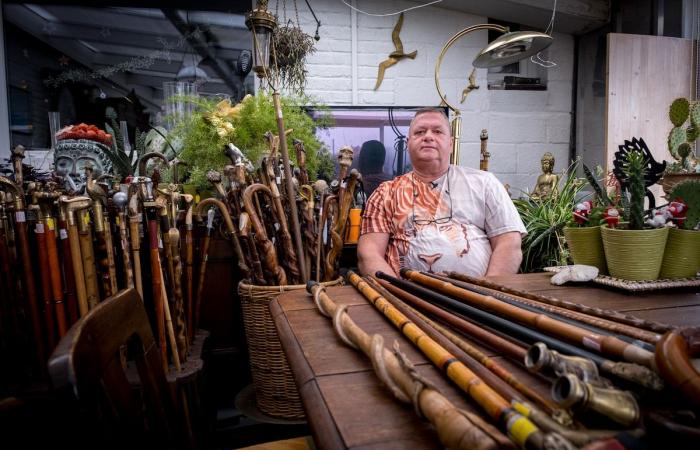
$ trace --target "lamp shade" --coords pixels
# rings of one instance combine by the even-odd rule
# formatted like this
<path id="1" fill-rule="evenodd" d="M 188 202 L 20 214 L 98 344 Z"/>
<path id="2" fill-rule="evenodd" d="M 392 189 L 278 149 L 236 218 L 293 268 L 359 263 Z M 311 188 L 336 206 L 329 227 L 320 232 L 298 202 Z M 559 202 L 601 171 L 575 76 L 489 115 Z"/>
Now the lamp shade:
<path id="1" fill-rule="evenodd" d="M 266 2 L 259 2 L 258 7 L 246 13 L 245 25 L 252 31 L 253 47 L 253 69 L 259 77 L 263 78 L 269 67 L 270 59 L 270 47 L 273 30 L 277 27 L 277 21 L 274 15 L 269 12 L 266 8 Z"/>
<path id="2" fill-rule="evenodd" d="M 534 55 L 547 48 L 553 41 L 552 37 L 544 33 L 533 31 L 519 31 L 506 33 L 487 45 L 484 49 L 479 52 L 472 63 L 474 67 L 481 68 L 495 67 L 507 65 L 516 62 Z"/>

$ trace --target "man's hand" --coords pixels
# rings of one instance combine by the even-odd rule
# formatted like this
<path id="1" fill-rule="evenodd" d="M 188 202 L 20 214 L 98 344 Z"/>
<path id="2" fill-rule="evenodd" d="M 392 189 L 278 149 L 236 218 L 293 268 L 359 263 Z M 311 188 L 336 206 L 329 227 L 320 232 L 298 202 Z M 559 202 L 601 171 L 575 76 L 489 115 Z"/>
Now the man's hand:
<path id="1" fill-rule="evenodd" d="M 385 256 L 389 240 L 389 233 L 368 233 L 360 236 L 357 249 L 358 263 L 358 268 L 362 275 L 374 275 L 377 271 L 381 271 L 390 275 L 397 276 L 394 271 L 384 258 Z"/>
<path id="2" fill-rule="evenodd" d="M 509 232 L 489 238 L 492 249 L 492 254 L 486 274 L 486 276 L 513 274 L 517 273 L 522 260 L 521 239 L 520 232 Z"/>

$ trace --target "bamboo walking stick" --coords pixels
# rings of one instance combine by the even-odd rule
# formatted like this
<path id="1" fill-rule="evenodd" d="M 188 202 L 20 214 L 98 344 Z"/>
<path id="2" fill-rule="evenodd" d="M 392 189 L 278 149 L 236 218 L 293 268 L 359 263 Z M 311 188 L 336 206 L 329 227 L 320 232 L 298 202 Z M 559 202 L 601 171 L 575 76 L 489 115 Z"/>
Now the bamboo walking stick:
<path id="1" fill-rule="evenodd" d="M 654 390 L 659 390 L 663 389 L 663 383 L 657 374 L 652 370 L 642 365 L 631 363 L 612 361 L 596 353 L 575 346 L 548 335 L 471 306 L 459 301 L 432 291 L 420 285 L 379 272 L 376 276 L 404 289 L 409 290 L 425 298 L 440 304 L 442 307 L 457 311 L 481 324 L 505 331 L 511 336 L 522 341 L 532 343 L 541 342 L 565 354 L 579 356 L 593 361 L 598 368 L 607 373 Z M 403 299 L 412 303 L 410 297 L 403 297 Z M 416 306 L 421 309 L 421 305 Z"/>
<path id="2" fill-rule="evenodd" d="M 92 230 L 90 226 L 90 217 L 85 210 L 76 211 L 78 232 L 79 236 L 80 252 L 87 294 L 88 308 L 92 309 L 100 302 L 100 293 L 93 244 Z"/>
<path id="3" fill-rule="evenodd" d="M 517 289 L 506 287 L 485 279 L 481 278 L 472 277 L 462 273 L 449 271 L 446 275 L 452 278 L 521 297 L 552 305 L 557 306 L 628 325 L 633 327 L 645 329 L 657 333 L 664 333 L 676 328 L 672 326 L 627 315 L 618 311 L 598 308 L 575 303 L 547 296 L 540 295 Z"/>
<path id="4" fill-rule="evenodd" d="M 341 339 L 348 345 L 356 348 L 373 361 L 373 366 L 383 368 L 374 370 L 387 386 L 394 386 L 389 390 L 399 399 L 403 401 L 413 400 L 418 412 L 433 424 L 441 442 L 446 448 L 483 450 L 499 448 L 513 448 L 512 444 L 496 430 L 473 415 L 459 410 L 431 384 L 427 383 L 415 375 L 415 371 L 400 353 L 393 353 L 383 347 L 383 341 L 380 335 L 371 336 L 358 326 L 346 312 L 346 307 L 340 306 L 329 296 L 321 285 L 311 281 L 307 286 L 307 290 L 313 294 L 319 311 L 325 316 L 333 319 L 336 330 L 342 330 Z"/>
<path id="5" fill-rule="evenodd" d="M 92 167 L 86 167 L 87 178 L 86 185 L 86 191 L 93 203 L 92 207 L 94 223 L 94 228 L 97 244 L 96 246 L 97 266 L 100 272 L 99 277 L 103 298 L 108 298 L 117 292 L 116 281 L 112 274 L 116 274 L 114 260 L 114 256 L 111 247 L 111 238 L 108 238 L 109 230 L 109 226 L 104 226 L 107 222 L 104 207 L 106 204 L 106 194 L 102 188 L 92 179 Z"/>
<path id="6" fill-rule="evenodd" d="M 505 293 L 497 290 L 480 286 L 437 274 L 424 274 L 448 282 L 452 283 L 456 286 L 484 295 L 488 295 L 500 300 L 529 306 L 561 316 L 559 319 L 566 318 L 581 322 L 616 334 L 628 336 L 635 339 L 653 344 L 657 342 L 661 339 L 661 335 L 639 328 L 593 316 L 561 307 L 555 306 L 529 299 L 519 296 Z"/>
<path id="7" fill-rule="evenodd" d="M 68 230 L 68 239 L 70 246 L 70 251 L 74 276 L 80 317 L 85 316 L 89 310 L 87 289 L 86 285 L 85 274 L 83 267 L 83 260 L 81 256 L 80 241 L 76 213 L 91 206 L 91 200 L 87 197 L 77 197 L 69 198 L 63 195 L 59 200 L 64 209 L 67 220 Z"/>
<path id="8" fill-rule="evenodd" d="M 412 322 L 395 308 L 367 283 L 351 270 L 348 274 L 348 280 L 371 303 L 389 319 L 410 341 L 414 343 L 433 364 L 444 373 L 471 398 L 495 421 L 506 431 L 513 442 L 522 448 L 544 449 L 549 439 L 537 426 L 511 406 L 511 404 L 480 379 L 470 370 L 423 332 Z M 559 442 L 565 448 L 572 448 L 568 442 Z"/>
<path id="9" fill-rule="evenodd" d="M 42 332 L 39 301 L 36 293 L 35 280 L 31 262 L 31 256 L 28 237 L 28 229 L 26 219 L 26 212 L 24 206 L 23 191 L 7 178 L 0 176 L 0 184 L 8 187 L 13 190 L 16 243 L 23 277 L 22 282 L 22 286 L 26 303 L 31 321 L 36 351 L 35 355 L 37 359 L 38 367 L 42 374 L 46 373 L 45 363 L 48 356 L 44 344 L 44 337 Z"/>
<path id="10" fill-rule="evenodd" d="M 472 305 L 483 309 L 492 311 L 502 316 L 528 325 L 566 340 L 573 342 L 600 353 L 614 356 L 621 359 L 643 365 L 655 371 L 654 353 L 625 342 L 613 336 L 603 336 L 573 325 L 567 324 L 542 314 L 530 312 L 498 300 L 492 297 L 471 292 L 457 287 L 450 283 L 439 280 L 409 269 L 401 269 L 401 276 L 444 293 L 455 296 Z"/>
<path id="11" fill-rule="evenodd" d="M 160 349 L 161 360 L 165 372 L 168 373 L 167 343 L 166 341 L 165 316 L 166 300 L 164 296 L 163 281 L 159 250 L 159 238 L 157 216 L 157 204 L 153 201 L 150 195 L 144 203 L 144 207 L 147 211 L 148 232 L 152 283 L 152 291 L 155 313 L 156 330 Z"/>

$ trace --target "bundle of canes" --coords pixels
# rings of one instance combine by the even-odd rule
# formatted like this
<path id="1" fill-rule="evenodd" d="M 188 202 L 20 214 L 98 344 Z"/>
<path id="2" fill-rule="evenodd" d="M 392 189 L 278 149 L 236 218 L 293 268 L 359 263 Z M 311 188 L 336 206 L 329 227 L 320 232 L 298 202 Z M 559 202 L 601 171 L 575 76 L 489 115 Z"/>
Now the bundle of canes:
<path id="1" fill-rule="evenodd" d="M 468 449 L 483 450 L 499 448 L 513 448 L 512 444 L 490 425 L 475 415 L 456 408 L 451 402 L 430 383 L 420 377 L 405 356 L 399 352 L 396 343 L 394 354 L 384 347 L 381 335 L 371 336 L 356 324 L 346 312 L 347 306 L 339 306 L 326 292 L 320 284 L 312 281 L 307 284 L 307 290 L 314 296 L 314 300 L 320 312 L 333 320 L 335 330 L 345 344 L 359 350 L 372 360 L 375 371 L 383 382 L 400 401 L 413 403 L 419 415 L 426 418 L 434 427 L 442 444 L 449 449 Z"/>
<path id="2" fill-rule="evenodd" d="M 598 334 L 577 326 L 557 320 L 547 315 L 531 312 L 488 296 L 468 291 L 452 284 L 409 269 L 401 269 L 401 275 L 406 278 L 435 290 L 460 299 L 469 304 L 478 308 L 488 310 L 515 321 L 525 323 L 531 327 L 583 346 L 604 354 L 611 355 L 624 360 L 640 364 L 655 371 L 654 353 L 626 342 L 614 336 Z"/>
<path id="3" fill-rule="evenodd" d="M 635 339 L 652 344 L 657 342 L 661 339 L 661 335 L 646 330 L 579 312 L 541 302 L 512 294 L 508 294 L 497 290 L 484 287 L 462 281 L 449 277 L 442 276 L 438 274 L 426 273 L 428 275 L 443 281 L 449 282 L 461 288 L 484 295 L 488 295 L 500 300 L 513 304 L 520 305 L 527 309 L 532 308 L 555 315 L 562 320 L 568 319 L 583 323 L 609 333 L 613 333 Z"/>
<path id="4" fill-rule="evenodd" d="M 24 199 L 24 192 L 21 185 L 15 183 L 6 177 L 0 176 L 0 186 L 5 186 L 12 194 L 14 206 L 15 222 L 15 230 L 18 253 L 22 266 L 22 271 L 23 277 L 22 282 L 26 300 L 29 310 L 34 337 L 37 361 L 39 367 L 42 373 L 45 373 L 45 362 L 47 356 L 45 352 L 44 339 L 42 332 L 40 313 L 41 309 L 36 291 L 34 275 L 32 268 Z"/>
<path id="5" fill-rule="evenodd" d="M 342 182 L 338 197 L 338 206 L 336 209 L 337 215 L 334 221 L 334 226 L 331 232 L 331 246 L 326 256 L 325 267 L 325 281 L 329 281 L 335 277 L 336 273 L 336 265 L 337 259 L 342 251 L 348 216 L 354 200 L 354 194 L 357 183 L 361 180 L 361 175 L 357 170 L 353 169 L 350 173 L 348 183 Z"/>
<path id="6" fill-rule="evenodd" d="M 535 343 L 544 343 L 546 352 L 543 364 L 553 368 L 566 369 L 578 374 L 587 373 L 585 378 L 598 379 L 598 368 L 605 372 L 636 384 L 655 390 L 663 390 L 663 383 L 657 373 L 647 367 L 637 364 L 609 360 L 598 354 L 573 345 L 541 332 L 526 327 L 495 314 L 487 312 L 431 290 L 413 282 L 399 279 L 378 271 L 377 277 L 388 281 L 393 285 L 412 292 L 451 311 L 455 311 L 475 321 L 480 325 L 485 325 L 499 330 L 518 340 Z M 402 299 L 420 309 L 429 311 L 452 326 L 468 334 L 475 334 L 481 328 L 462 319 L 414 296 L 405 296 L 401 295 Z M 575 355 L 583 359 L 589 360 L 596 366 L 591 368 L 588 364 L 569 364 L 562 360 L 562 356 L 547 350 L 546 345 L 569 355 Z M 511 347 L 494 347 L 521 361 L 525 357 L 517 351 L 513 352 Z M 532 348 L 543 348 L 537 345 Z M 529 357 L 530 351 L 524 354 Z M 491 341 L 484 341 L 491 345 Z"/>
<path id="7" fill-rule="evenodd" d="M 548 304 L 561 307 L 617 322 L 658 333 L 664 333 L 675 328 L 673 326 L 643 319 L 636 317 L 627 315 L 618 311 L 603 309 L 575 303 L 559 299 L 553 297 L 540 295 L 521 290 L 500 285 L 492 281 L 481 278 L 473 277 L 462 273 L 451 271 L 444 273 L 451 278 L 495 290 Z"/>
<path id="8" fill-rule="evenodd" d="M 522 414 L 504 398 L 456 358 L 431 338 L 383 297 L 365 281 L 356 274 L 350 270 L 347 277 L 350 283 L 372 304 L 388 318 L 426 357 L 484 410 L 508 434 L 512 441 L 522 448 L 527 449 L 543 449 L 553 445 L 563 449 L 574 448 L 566 439 L 555 433 L 543 433 L 532 421 Z"/>
<path id="9" fill-rule="evenodd" d="M 559 434 L 576 446 L 581 446 L 599 439 L 615 435 L 617 431 L 605 430 L 585 430 L 568 428 L 572 423 L 572 419 L 568 412 L 557 406 L 551 401 L 542 397 L 533 389 L 520 380 L 494 359 L 489 357 L 473 346 L 444 327 L 429 319 L 394 296 L 392 292 L 403 297 L 413 297 L 412 295 L 399 289 L 383 280 L 376 280 L 370 277 L 364 279 L 388 301 L 414 322 L 432 338 L 436 340 L 443 346 L 476 372 L 478 368 L 475 361 L 470 361 L 462 352 L 472 357 L 499 378 L 533 401 L 536 405 L 530 406 L 503 386 L 498 380 L 494 380 L 492 375 L 483 377 L 487 382 L 503 396 L 509 400 L 518 411 L 548 432 L 554 432 Z M 488 333 L 479 327 L 473 326 L 482 334 Z M 410 303 L 421 302 L 415 296 Z M 501 339 L 496 335 L 490 341 Z M 525 349 L 520 349 L 519 353 L 524 355 Z M 507 341 L 507 345 L 515 345 Z M 502 348 L 492 344 L 494 348 Z M 481 377 L 481 373 L 476 373 Z"/>

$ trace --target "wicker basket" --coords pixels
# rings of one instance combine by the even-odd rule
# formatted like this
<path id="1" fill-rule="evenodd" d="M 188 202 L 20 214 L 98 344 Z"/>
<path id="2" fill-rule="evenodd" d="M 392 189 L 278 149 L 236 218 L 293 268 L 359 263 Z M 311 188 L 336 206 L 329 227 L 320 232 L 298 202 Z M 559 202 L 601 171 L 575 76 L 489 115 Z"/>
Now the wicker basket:
<path id="1" fill-rule="evenodd" d="M 301 400 L 285 355 L 283 351 L 269 307 L 270 302 L 284 292 L 295 290 L 305 289 L 306 285 L 268 286 L 251 285 L 242 282 L 237 285 L 242 311 L 257 405 L 261 412 L 272 417 L 286 419 L 301 419 L 305 417 Z M 342 277 L 334 281 L 321 284 L 325 286 L 341 285 Z"/>

